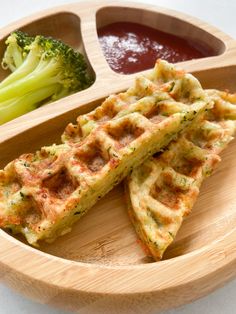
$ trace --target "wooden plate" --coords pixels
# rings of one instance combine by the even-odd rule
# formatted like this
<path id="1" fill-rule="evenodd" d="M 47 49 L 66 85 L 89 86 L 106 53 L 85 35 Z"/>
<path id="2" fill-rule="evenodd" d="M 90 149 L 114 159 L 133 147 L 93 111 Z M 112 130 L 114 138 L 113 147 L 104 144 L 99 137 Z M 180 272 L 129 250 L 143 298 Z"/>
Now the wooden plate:
<path id="1" fill-rule="evenodd" d="M 155 263 L 147 258 L 137 242 L 137 238 L 128 218 L 121 185 L 112 191 L 75 225 L 72 232 L 60 238 L 52 244 L 44 244 L 38 251 L 0 229 L 0 277 L 9 285 L 22 293 L 43 303 L 51 304 L 82 313 L 144 313 L 155 312 L 189 302 L 206 294 L 235 276 L 236 272 L 236 201 L 234 196 L 236 192 L 236 163 L 234 155 L 236 141 L 234 141 L 223 155 L 223 161 L 215 174 L 205 182 L 200 196 L 191 216 L 184 223 L 175 242 L 168 250 L 163 261 Z M 181 67 L 194 73 L 201 81 L 205 88 L 216 88 L 236 90 L 236 43 L 230 37 L 201 21 L 173 11 L 140 4 L 98 1 L 96 2 L 72 4 L 52 9 L 17 22 L 0 31 L 0 55 L 4 50 L 4 38 L 14 29 L 21 29 L 33 34 L 44 34 L 60 38 L 74 47 L 83 49 L 96 79 L 95 83 L 88 89 L 38 109 L 0 127 L 0 145 L 1 167 L 21 153 L 33 151 L 43 145 L 59 142 L 60 135 L 68 122 L 75 120 L 77 115 L 91 110 L 100 103 L 102 99 L 110 94 L 126 89 L 133 81 L 135 75 L 120 75 L 111 70 L 105 60 L 98 41 L 96 27 L 116 21 L 135 21 L 153 27 L 212 46 L 215 56 L 181 63 Z M 4 77 L 1 71 L 0 78 Z"/>

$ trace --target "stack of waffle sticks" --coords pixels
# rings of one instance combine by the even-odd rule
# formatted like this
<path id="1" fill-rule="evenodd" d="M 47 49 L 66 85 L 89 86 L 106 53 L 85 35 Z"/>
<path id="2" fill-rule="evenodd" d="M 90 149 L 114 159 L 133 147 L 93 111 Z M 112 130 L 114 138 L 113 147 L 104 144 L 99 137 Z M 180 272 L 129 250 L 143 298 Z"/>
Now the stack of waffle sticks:
<path id="1" fill-rule="evenodd" d="M 233 137 L 235 126 L 234 119 L 236 115 L 234 95 L 215 91 L 204 91 L 196 78 L 164 61 L 158 61 L 149 75 L 137 77 L 133 87 L 122 93 L 108 97 L 102 104 L 93 111 L 77 118 L 77 125 L 69 124 L 62 136 L 62 144 L 45 147 L 33 154 L 25 154 L 11 162 L 0 172 L 0 226 L 16 233 L 22 233 L 30 244 L 37 246 L 39 240 L 52 241 L 71 230 L 72 224 L 77 220 L 102 197 L 125 178 L 129 212 L 139 236 L 145 243 L 154 258 L 159 260 L 175 236 L 184 216 L 190 211 L 198 194 L 201 182 L 209 174 L 220 159 L 218 155 Z"/>

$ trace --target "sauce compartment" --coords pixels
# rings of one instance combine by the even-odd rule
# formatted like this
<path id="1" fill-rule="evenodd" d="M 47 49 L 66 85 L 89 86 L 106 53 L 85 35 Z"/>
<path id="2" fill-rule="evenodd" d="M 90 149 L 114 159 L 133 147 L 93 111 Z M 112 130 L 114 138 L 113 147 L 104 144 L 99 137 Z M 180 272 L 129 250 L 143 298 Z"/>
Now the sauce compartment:
<path id="1" fill-rule="evenodd" d="M 153 12 L 139 9 L 119 7 L 105 7 L 98 11 L 96 17 L 98 38 L 105 57 L 112 70 L 121 74 L 130 74 L 142 71 L 153 67 L 157 58 L 161 58 L 173 63 L 214 56 L 221 54 L 225 51 L 225 46 L 222 41 L 206 31 L 190 23 L 173 16 L 158 12 Z"/>

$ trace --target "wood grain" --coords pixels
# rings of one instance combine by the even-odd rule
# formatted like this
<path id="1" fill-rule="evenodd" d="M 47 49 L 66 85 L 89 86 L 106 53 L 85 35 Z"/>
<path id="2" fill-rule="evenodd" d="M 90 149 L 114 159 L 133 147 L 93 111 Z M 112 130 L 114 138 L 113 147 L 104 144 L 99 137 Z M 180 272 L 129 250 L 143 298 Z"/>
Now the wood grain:
<path id="1" fill-rule="evenodd" d="M 175 307 L 205 295 L 234 277 L 236 273 L 236 201 L 234 196 L 236 192 L 235 178 L 236 174 L 236 162 L 234 156 L 236 141 L 233 141 L 223 155 L 223 161 L 213 176 L 206 181 L 192 213 L 184 223 L 173 245 L 167 250 L 164 261 L 154 262 L 146 256 L 139 243 L 127 215 L 122 184 L 114 189 L 74 226 L 72 232 L 60 238 L 52 244 L 41 243 L 40 250 L 28 246 L 21 237 L 15 238 L 0 229 L 0 278 L 13 288 L 26 295 L 39 301 L 82 313 L 145 313 Z M 0 30 L 0 56 L 4 50 L 4 38 L 15 29 L 22 29 L 32 34 L 41 33 L 59 38 L 76 48 L 81 49 L 86 55 L 91 71 L 97 79 L 90 88 L 40 108 L 0 127 L 0 163 L 1 167 L 22 153 L 33 151 L 42 146 L 60 141 L 60 136 L 67 123 L 75 120 L 76 116 L 92 110 L 108 95 L 126 89 L 132 82 L 136 75 L 120 75 L 111 70 L 103 56 L 97 37 L 96 27 L 122 20 L 139 22 L 184 37 L 191 38 L 213 47 L 215 56 L 181 63 L 181 67 L 193 72 L 201 81 L 204 88 L 236 89 L 236 42 L 218 30 L 197 19 L 172 11 L 147 5 L 102 1 L 93 1 L 59 7 L 31 16 Z M 4 73 L 0 71 L 0 78 L 4 77 Z"/>

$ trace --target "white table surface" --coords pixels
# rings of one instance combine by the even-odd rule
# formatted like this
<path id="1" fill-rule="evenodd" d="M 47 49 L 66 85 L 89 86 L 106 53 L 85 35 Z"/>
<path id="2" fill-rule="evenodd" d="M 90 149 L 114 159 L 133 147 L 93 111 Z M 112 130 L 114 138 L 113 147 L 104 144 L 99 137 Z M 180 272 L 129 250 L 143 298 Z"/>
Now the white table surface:
<path id="1" fill-rule="evenodd" d="M 212 24 L 236 39 L 236 22 L 235 18 L 236 10 L 236 0 L 155 0 L 143 0 L 139 2 L 151 3 L 180 11 L 195 16 Z M 177 309 L 165 312 L 165 314 L 232 314 L 236 313 L 236 281 L 233 281 L 210 295 L 195 302 L 181 307 Z M 0 0 L 0 27 L 4 26 L 11 22 L 35 12 L 44 9 L 57 5 L 79 1 L 67 0 Z M 47 306 L 36 303 L 21 296 L 12 291 L 0 283 L 0 314 L 70 314 L 59 310 L 50 308 Z"/>

